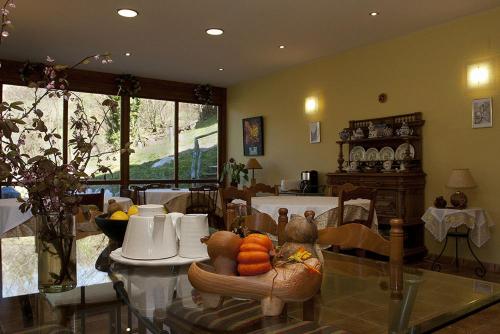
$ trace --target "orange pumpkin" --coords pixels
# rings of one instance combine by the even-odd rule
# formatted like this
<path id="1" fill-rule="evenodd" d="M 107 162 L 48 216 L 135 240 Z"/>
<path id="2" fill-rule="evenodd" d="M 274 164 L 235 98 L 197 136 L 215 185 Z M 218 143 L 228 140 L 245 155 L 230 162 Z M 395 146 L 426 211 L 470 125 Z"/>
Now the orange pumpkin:
<path id="1" fill-rule="evenodd" d="M 273 249 L 272 242 L 267 235 L 259 234 L 251 234 L 244 238 L 237 257 L 239 274 L 243 276 L 250 276 L 259 275 L 267 272 L 272 269 L 269 252 Z"/>

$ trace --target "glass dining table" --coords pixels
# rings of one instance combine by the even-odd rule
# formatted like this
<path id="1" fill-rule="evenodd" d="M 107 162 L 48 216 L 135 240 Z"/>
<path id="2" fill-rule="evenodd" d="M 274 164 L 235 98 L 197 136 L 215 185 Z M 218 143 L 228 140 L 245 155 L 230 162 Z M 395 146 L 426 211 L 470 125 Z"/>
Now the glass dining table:
<path id="1" fill-rule="evenodd" d="M 262 317 L 259 303 L 251 300 L 227 298 L 217 309 L 204 308 L 204 296 L 191 286 L 187 274 L 189 266 L 167 267 L 134 267 L 113 263 L 107 272 L 97 271 L 94 266 L 99 254 L 107 245 L 107 239 L 101 234 L 77 240 L 78 288 L 67 292 L 47 294 L 37 293 L 36 256 L 33 237 L 2 239 L 2 285 L 0 301 L 0 333 L 222 333 L 413 333 L 425 333 L 432 332 L 500 301 L 500 284 L 425 270 L 404 267 L 404 286 L 402 294 L 391 293 L 389 278 L 389 266 L 383 262 L 324 251 L 324 276 L 320 292 L 309 302 L 287 304 L 285 315 L 278 317 Z M 303 320 L 304 313 L 308 313 L 313 319 Z"/>

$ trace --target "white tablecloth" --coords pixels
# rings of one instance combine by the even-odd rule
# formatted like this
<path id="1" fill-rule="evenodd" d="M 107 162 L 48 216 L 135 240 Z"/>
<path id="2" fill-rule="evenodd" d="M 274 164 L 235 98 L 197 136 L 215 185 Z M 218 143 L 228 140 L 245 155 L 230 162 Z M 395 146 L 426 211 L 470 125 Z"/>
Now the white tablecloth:
<path id="1" fill-rule="evenodd" d="M 189 189 L 149 189 L 145 191 L 145 199 L 147 204 L 158 204 L 163 205 L 168 202 L 172 199 L 185 194 L 189 194 Z"/>
<path id="2" fill-rule="evenodd" d="M 303 215 L 305 211 L 310 210 L 314 211 L 316 217 L 317 217 L 331 209 L 338 208 L 338 197 L 316 196 L 268 196 L 264 197 L 252 197 L 252 208 L 264 213 L 269 214 L 276 222 L 279 217 L 279 208 L 287 208 L 289 216 L 293 214 Z M 346 206 L 362 207 L 364 210 L 368 210 L 370 202 L 369 200 L 359 199 L 347 201 Z M 376 215 L 374 215 L 374 220 L 372 226 L 376 229 L 378 225 Z"/>
<path id="3" fill-rule="evenodd" d="M 23 214 L 19 209 L 20 203 L 15 199 L 0 199 L 0 235 L 15 227 L 28 221 L 32 217 L 31 210 Z"/>
<path id="4" fill-rule="evenodd" d="M 496 225 L 495 224 L 486 211 L 480 208 L 469 208 L 461 210 L 457 209 L 441 209 L 433 207 L 429 207 L 422 217 L 422 219 L 425 223 L 426 229 L 440 242 L 444 240 L 449 230 L 463 225 L 470 229 L 470 240 L 479 248 L 491 238 L 489 227 Z"/>
<path id="5" fill-rule="evenodd" d="M 121 205 L 124 210 L 124 211 L 128 211 L 129 207 L 133 205 L 133 203 L 131 199 L 130 198 L 122 197 L 108 197 L 110 198 L 105 198 L 104 203 L 104 213 L 107 213 L 108 206 L 109 206 L 108 202 L 110 199 L 114 199 L 119 205 Z"/>

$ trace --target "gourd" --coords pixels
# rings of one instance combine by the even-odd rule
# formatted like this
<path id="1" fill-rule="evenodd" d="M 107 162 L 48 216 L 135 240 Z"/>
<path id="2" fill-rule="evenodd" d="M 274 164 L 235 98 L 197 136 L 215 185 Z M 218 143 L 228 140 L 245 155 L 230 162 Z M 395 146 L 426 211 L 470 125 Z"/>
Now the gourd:
<path id="1" fill-rule="evenodd" d="M 236 272 L 237 263 L 236 259 L 241 245 L 243 241 L 238 235 L 228 231 L 218 231 L 211 235 L 201 239 L 201 241 L 207 245 L 207 251 L 217 274 L 232 275 L 237 275 L 237 270 Z"/>
<path id="2" fill-rule="evenodd" d="M 314 255 L 312 256 L 318 258 L 315 246 L 315 242 L 318 236 L 317 228 L 313 221 L 314 219 L 314 212 L 310 211 L 305 211 L 304 217 L 298 216 L 293 216 L 292 218 L 285 227 L 285 242 L 280 250 L 280 257 L 286 259 L 295 253 L 301 248 L 302 248 Z"/>
<path id="3" fill-rule="evenodd" d="M 243 239 L 243 243 L 241 244 L 237 258 L 238 264 L 238 271 L 241 276 L 251 276 L 263 274 L 271 270 L 272 266 L 270 260 L 270 253 L 273 249 L 272 241 L 266 235 L 254 233 L 249 235 Z"/>
<path id="4" fill-rule="evenodd" d="M 117 203 L 115 199 L 110 199 L 108 202 L 108 211 L 107 209 L 108 217 L 110 217 L 114 212 L 119 211 L 124 211 L 122 206 L 121 205 Z"/>

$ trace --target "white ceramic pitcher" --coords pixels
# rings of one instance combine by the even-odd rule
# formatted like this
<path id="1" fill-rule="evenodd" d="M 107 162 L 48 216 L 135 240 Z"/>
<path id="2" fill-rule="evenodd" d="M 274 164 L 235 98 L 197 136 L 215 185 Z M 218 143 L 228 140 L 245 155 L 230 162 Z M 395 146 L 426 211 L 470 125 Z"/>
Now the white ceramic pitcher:
<path id="1" fill-rule="evenodd" d="M 126 231 L 122 248 L 122 256 L 133 259 L 149 260 L 167 258 L 177 255 L 177 239 L 173 221 L 171 216 L 165 214 L 163 206 L 150 204 L 150 205 L 140 205 L 138 214 L 130 217 Z"/>
<path id="2" fill-rule="evenodd" d="M 207 248 L 206 244 L 202 243 L 200 239 L 209 235 L 208 216 L 207 214 L 185 214 L 177 221 L 176 228 L 177 235 L 180 241 L 179 244 L 179 256 L 187 258 L 191 258 L 208 257 Z"/>

